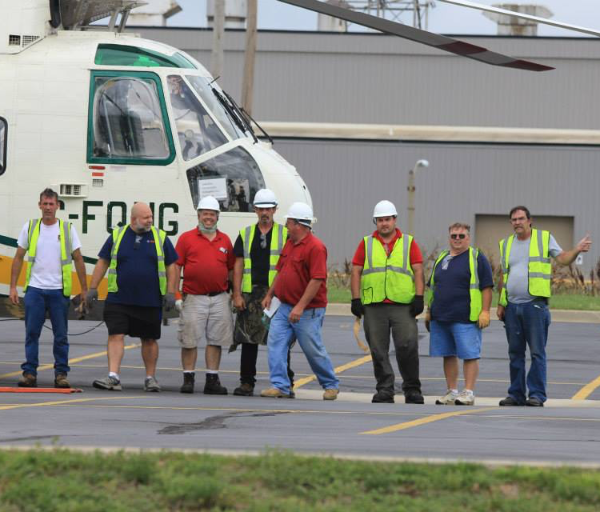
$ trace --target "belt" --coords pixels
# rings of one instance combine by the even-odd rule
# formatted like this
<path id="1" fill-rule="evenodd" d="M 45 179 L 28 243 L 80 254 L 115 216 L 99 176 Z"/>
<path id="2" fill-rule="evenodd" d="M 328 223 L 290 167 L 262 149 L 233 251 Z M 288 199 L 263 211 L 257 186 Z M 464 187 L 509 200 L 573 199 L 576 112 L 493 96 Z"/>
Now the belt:
<path id="1" fill-rule="evenodd" d="M 222 291 L 217 291 L 215 292 L 210 292 L 206 294 L 198 294 L 204 296 L 213 297 L 219 295 L 226 292 Z"/>

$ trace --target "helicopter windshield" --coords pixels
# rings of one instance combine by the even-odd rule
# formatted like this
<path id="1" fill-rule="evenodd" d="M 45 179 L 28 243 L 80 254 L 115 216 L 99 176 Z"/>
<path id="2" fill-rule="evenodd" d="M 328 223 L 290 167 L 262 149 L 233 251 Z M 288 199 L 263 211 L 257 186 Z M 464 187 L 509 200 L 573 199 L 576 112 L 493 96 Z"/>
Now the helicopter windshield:
<path id="1" fill-rule="evenodd" d="M 253 212 L 252 206 L 255 194 L 260 189 L 266 186 L 258 164 L 244 148 L 238 146 L 213 158 L 199 164 L 187 170 L 187 176 L 194 206 L 204 197 L 212 194 L 219 202 L 221 211 L 228 212 Z"/>
<path id="2" fill-rule="evenodd" d="M 184 160 L 191 160 L 228 142 L 224 134 L 181 76 L 177 75 L 168 76 L 169 96 L 173 112 L 175 122 Z"/>
<path id="3" fill-rule="evenodd" d="M 233 141 L 244 136 L 244 132 L 236 126 L 233 115 L 226 110 L 221 102 L 219 102 L 213 91 L 214 87 L 210 82 L 213 81 L 205 77 L 186 75 L 186 78 L 200 97 L 209 110 L 211 111 L 217 120 Z"/>
<path id="4" fill-rule="evenodd" d="M 103 161 L 136 163 L 141 164 L 151 162 L 169 163 L 174 156 L 164 121 L 165 116 L 161 106 L 159 91 L 159 83 L 157 77 L 145 76 L 140 72 L 138 76 L 93 76 L 94 93 L 93 100 L 93 135 L 92 158 Z"/>

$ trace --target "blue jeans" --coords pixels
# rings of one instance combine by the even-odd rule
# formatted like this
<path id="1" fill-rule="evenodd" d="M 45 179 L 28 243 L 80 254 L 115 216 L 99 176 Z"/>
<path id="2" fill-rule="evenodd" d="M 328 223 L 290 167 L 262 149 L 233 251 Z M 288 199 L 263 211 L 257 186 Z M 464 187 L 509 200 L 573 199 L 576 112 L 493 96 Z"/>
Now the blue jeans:
<path id="1" fill-rule="evenodd" d="M 321 330 L 325 313 L 325 308 L 306 309 L 298 323 L 291 323 L 288 318 L 293 306 L 282 303 L 271 320 L 267 345 L 268 351 L 268 360 L 270 372 L 270 379 L 273 386 L 284 393 L 289 394 L 291 390 L 288 374 L 288 352 L 294 334 L 321 386 L 325 389 L 338 389 L 339 381 L 335 375 L 331 361 L 321 339 Z"/>
<path id="2" fill-rule="evenodd" d="M 545 402 L 547 398 L 546 393 L 546 346 L 549 326 L 551 321 L 548 305 L 543 301 L 535 300 L 524 304 L 517 304 L 509 303 L 505 310 L 505 326 L 509 349 L 510 365 L 510 377 L 511 383 L 507 394 L 520 403 L 525 403 L 528 388 L 530 398 L 535 397 Z M 531 358 L 531 365 L 526 378 L 526 349 L 528 345 Z"/>
<path id="3" fill-rule="evenodd" d="M 26 362 L 21 365 L 23 372 L 37 375 L 39 347 L 39 339 L 46 316 L 46 312 L 49 312 L 50 319 L 54 336 L 53 352 L 55 361 L 55 374 L 61 373 L 66 374 L 70 369 L 68 365 L 68 353 L 69 349 L 67 333 L 69 302 L 69 298 L 65 297 L 62 289 L 48 290 L 36 288 L 29 286 L 24 297 L 26 336 L 25 350 Z"/>

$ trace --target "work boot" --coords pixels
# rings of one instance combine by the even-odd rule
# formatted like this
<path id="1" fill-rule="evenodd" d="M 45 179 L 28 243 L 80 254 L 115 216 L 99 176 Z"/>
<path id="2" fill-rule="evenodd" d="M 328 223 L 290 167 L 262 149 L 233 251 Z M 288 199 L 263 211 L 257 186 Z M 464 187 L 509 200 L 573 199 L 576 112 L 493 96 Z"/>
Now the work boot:
<path id="1" fill-rule="evenodd" d="M 521 406 L 525 404 L 521 403 L 520 403 L 512 397 L 510 396 L 509 396 L 504 399 L 500 400 L 499 405 L 505 407 L 510 406 L 508 407 L 517 406 Z"/>
<path id="2" fill-rule="evenodd" d="M 60 373 L 55 376 L 54 385 L 54 387 L 57 388 L 64 389 L 71 388 L 70 384 L 67 378 L 67 374 L 63 373 Z"/>
<path id="3" fill-rule="evenodd" d="M 526 400 L 526 404 L 524 405 L 531 407 L 542 407 L 545 405 L 544 404 L 541 399 L 540 399 L 536 397 L 531 397 Z"/>
<path id="4" fill-rule="evenodd" d="M 37 387 L 37 378 L 34 374 L 24 372 L 21 378 L 18 383 L 18 387 L 34 388 Z"/>
<path id="5" fill-rule="evenodd" d="M 408 404 L 424 404 L 424 398 L 422 394 L 418 391 L 412 391 L 405 393 L 405 403 Z"/>
<path id="6" fill-rule="evenodd" d="M 274 388 L 269 388 L 261 391 L 260 395 L 261 397 L 278 398 L 294 398 L 289 394 L 287 394 L 277 388 L 273 387 Z"/>
<path id="7" fill-rule="evenodd" d="M 195 373 L 191 372 L 183 372 L 183 384 L 180 389 L 180 393 L 190 394 L 194 393 L 195 379 Z"/>
<path id="8" fill-rule="evenodd" d="M 329 388 L 325 390 L 323 394 L 323 400 L 336 400 L 339 393 L 339 390 L 334 388 Z"/>
<path id="9" fill-rule="evenodd" d="M 372 403 L 394 403 L 394 394 L 384 390 L 380 390 L 375 393 L 372 398 Z"/>
<path id="10" fill-rule="evenodd" d="M 204 390 L 204 394 L 217 395 L 227 395 L 228 393 L 226 388 L 221 385 L 220 380 L 218 374 L 206 374 L 206 380 Z"/>
<path id="11" fill-rule="evenodd" d="M 233 394 L 237 396 L 253 396 L 254 385 L 253 385 L 249 383 L 241 383 L 241 385 L 234 390 Z"/>

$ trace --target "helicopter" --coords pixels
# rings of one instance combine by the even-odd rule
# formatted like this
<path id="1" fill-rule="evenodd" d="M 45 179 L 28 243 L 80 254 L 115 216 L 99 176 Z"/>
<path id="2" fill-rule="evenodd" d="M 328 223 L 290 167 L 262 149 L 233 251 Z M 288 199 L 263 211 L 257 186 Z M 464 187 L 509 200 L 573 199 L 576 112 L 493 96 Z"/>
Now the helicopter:
<path id="1" fill-rule="evenodd" d="M 295 168 L 274 151 L 266 133 L 257 135 L 253 127 L 260 128 L 235 102 L 197 60 L 176 48 L 123 33 L 130 11 L 143 3 L 137 0 L 0 0 L 0 145 L 0 295 L 7 295 L 17 234 L 25 221 L 38 215 L 36 205 L 40 191 L 49 186 L 58 192 L 62 211 L 59 216 L 74 223 L 82 239 L 84 258 L 90 271 L 99 248 L 114 227 L 128 223 L 129 210 L 137 200 L 147 202 L 154 211 L 155 224 L 173 238 L 196 223 L 195 207 L 201 198 L 213 194 L 221 204 L 220 228 L 231 236 L 255 220 L 251 202 L 257 190 L 266 187 L 274 190 L 280 201 L 279 216 L 296 200 L 312 204 L 309 190 Z M 529 71 L 550 71 L 549 66 L 510 57 L 458 40 L 316 0 L 278 0 L 285 3 L 335 17 L 493 65 Z M 439 0 L 460 5 L 528 19 L 600 36 L 599 32 L 461 0 Z M 109 21 L 105 27 L 92 24 L 107 17 Z M 101 298 L 106 293 L 105 282 L 99 289 Z"/>
<path id="2" fill-rule="evenodd" d="M 296 200 L 313 205 L 309 190 L 295 168 L 274 150 L 271 143 L 258 138 L 251 119 L 219 85 L 206 69 L 190 55 L 170 46 L 122 33 L 130 11 L 144 2 L 133 0 L 0 0 L 0 203 L 0 295 L 8 296 L 11 266 L 19 231 L 26 220 L 40 215 L 37 206 L 40 192 L 49 186 L 59 194 L 61 218 L 73 222 L 80 236 L 89 274 L 99 248 L 113 228 L 129 223 L 129 211 L 135 202 L 142 201 L 151 205 L 156 225 L 175 240 L 179 234 L 197 224 L 196 205 L 204 196 L 216 196 L 221 208 L 220 229 L 232 236 L 256 219 L 251 203 L 257 190 L 270 187 L 279 199 L 279 216 Z M 91 23 L 109 17 L 106 28 Z M 103 297 L 106 283 L 99 290 Z"/>

